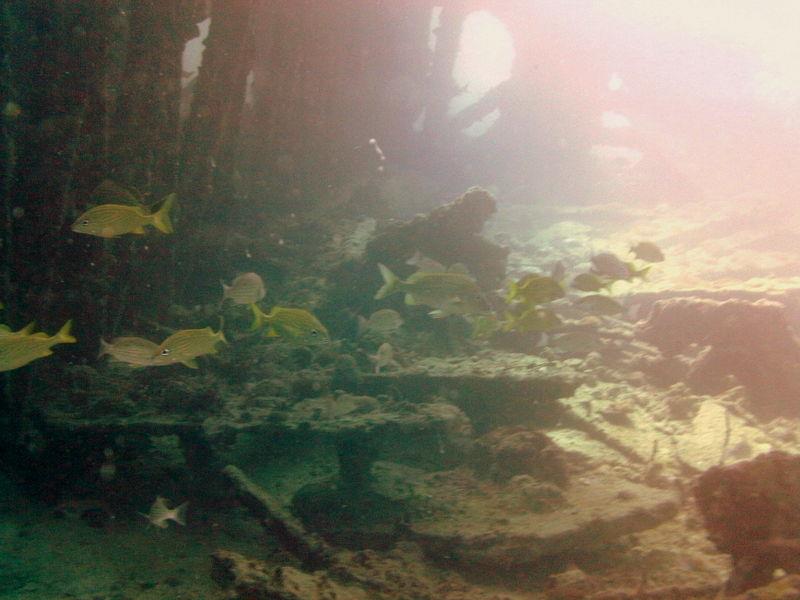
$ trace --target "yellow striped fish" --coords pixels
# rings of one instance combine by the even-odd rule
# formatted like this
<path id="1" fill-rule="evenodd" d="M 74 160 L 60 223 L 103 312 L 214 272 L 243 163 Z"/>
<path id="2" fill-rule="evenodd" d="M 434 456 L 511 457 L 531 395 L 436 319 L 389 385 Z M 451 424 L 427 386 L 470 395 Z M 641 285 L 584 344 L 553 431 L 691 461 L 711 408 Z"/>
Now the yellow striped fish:
<path id="1" fill-rule="evenodd" d="M 26 326 L 16 332 L 12 331 L 10 327 L 4 324 L 0 324 L 0 336 L 17 335 L 29 335 L 32 333 L 35 326 L 35 322 L 31 322 Z"/>
<path id="2" fill-rule="evenodd" d="M 262 279 L 257 273 L 249 272 L 238 276 L 232 281 L 231 285 L 227 285 L 223 282 L 221 282 L 223 289 L 223 300 L 228 299 L 232 300 L 235 304 L 244 305 L 248 305 L 253 304 L 261 300 L 265 297 L 266 293 L 265 285 Z"/>
<path id="3" fill-rule="evenodd" d="M 181 363 L 190 368 L 198 368 L 195 358 L 204 355 L 217 353 L 216 343 L 227 343 L 221 325 L 219 331 L 215 332 L 209 327 L 201 329 L 192 329 L 180 330 L 166 338 L 155 350 L 151 356 L 155 359 L 166 360 L 170 363 Z"/>
<path id="4" fill-rule="evenodd" d="M 268 314 L 263 312 L 256 304 L 252 304 L 251 309 L 254 316 L 254 320 L 251 326 L 251 330 L 261 329 L 265 324 L 268 328 L 266 333 L 267 337 L 280 337 L 290 341 L 305 343 L 314 342 L 329 342 L 329 334 L 327 329 L 313 314 L 306 310 L 297 308 L 290 308 L 274 306 Z"/>
<path id="5" fill-rule="evenodd" d="M 135 368 L 151 366 L 160 366 L 172 364 L 168 357 L 162 357 L 160 354 L 153 356 L 158 353 L 159 345 L 143 338 L 135 337 L 117 337 L 110 342 L 100 339 L 100 350 L 98 358 L 108 355 L 111 359 L 128 364 Z"/>
<path id="6" fill-rule="evenodd" d="M 119 204 L 103 204 L 90 209 L 83 213 L 72 225 L 72 231 L 105 238 L 113 238 L 127 233 L 140 234 L 145 234 L 144 225 L 150 225 L 164 233 L 173 233 L 173 228 L 169 215 L 176 198 L 176 194 L 172 193 L 165 198 L 161 207 L 157 212 L 152 213 L 145 206 L 130 206 Z"/>
<path id="7" fill-rule="evenodd" d="M 71 334 L 72 321 L 68 320 L 56 335 L 49 336 L 41 332 L 34 334 L 24 333 L 27 329 L 32 329 L 32 324 L 19 332 L 0 335 L 0 371 L 7 371 L 19 368 L 37 359 L 53 354 L 51 347 L 57 344 L 73 343 L 77 341 Z"/>

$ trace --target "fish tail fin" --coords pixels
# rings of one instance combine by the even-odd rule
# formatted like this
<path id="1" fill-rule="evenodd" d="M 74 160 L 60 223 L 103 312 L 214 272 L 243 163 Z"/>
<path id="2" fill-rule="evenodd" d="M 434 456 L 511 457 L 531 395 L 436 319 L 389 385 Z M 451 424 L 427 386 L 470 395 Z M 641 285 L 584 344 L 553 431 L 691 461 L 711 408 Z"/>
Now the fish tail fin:
<path id="1" fill-rule="evenodd" d="M 374 297 L 375 300 L 381 299 L 395 292 L 398 288 L 398 284 L 400 283 L 400 279 L 387 267 L 379 262 L 378 266 L 384 281 L 384 285 L 377 292 Z"/>
<path id="2" fill-rule="evenodd" d="M 186 526 L 186 515 L 188 507 L 189 502 L 185 502 L 180 505 L 174 509 L 172 517 L 175 522 L 183 526 Z"/>
<path id="3" fill-rule="evenodd" d="M 100 349 L 97 356 L 98 359 L 102 358 L 105 355 L 110 353 L 109 350 L 111 345 L 102 338 L 100 340 Z"/>
<path id="4" fill-rule="evenodd" d="M 254 303 L 250 305 L 251 311 L 253 313 L 254 319 L 250 327 L 250 331 L 255 331 L 263 327 L 265 314 L 260 309 L 255 303 Z"/>
<path id="5" fill-rule="evenodd" d="M 152 215 L 152 221 L 154 226 L 160 231 L 167 234 L 173 233 L 174 229 L 169 214 L 173 206 L 176 199 L 176 194 L 172 193 L 167 196 L 159 210 Z"/>
<path id="6" fill-rule="evenodd" d="M 70 318 L 55 335 L 57 343 L 76 343 L 77 339 L 71 335 L 72 321 Z"/>

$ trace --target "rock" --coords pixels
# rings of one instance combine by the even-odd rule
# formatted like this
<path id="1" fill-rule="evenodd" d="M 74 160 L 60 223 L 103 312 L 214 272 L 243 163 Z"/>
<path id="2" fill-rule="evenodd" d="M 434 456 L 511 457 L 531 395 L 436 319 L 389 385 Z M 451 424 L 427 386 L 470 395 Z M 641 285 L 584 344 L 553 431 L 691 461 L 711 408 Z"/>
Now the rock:
<path id="1" fill-rule="evenodd" d="M 437 396 L 446 398 L 465 413 L 478 433 L 485 433 L 498 426 L 531 423 L 556 422 L 562 409 L 556 400 L 573 394 L 580 382 L 580 375 L 576 369 L 552 362 L 537 356 L 497 351 L 485 356 L 456 356 L 446 359 L 435 357 L 425 358 L 396 371 L 364 376 L 364 389 L 374 395 L 399 392 L 403 397 L 415 398 Z"/>
<path id="2" fill-rule="evenodd" d="M 212 578 L 218 585 L 233 592 L 232 600 L 329 600 L 333 598 L 340 600 L 365 600 L 369 598 L 365 591 L 353 586 L 346 586 L 332 581 L 324 572 L 306 573 L 289 566 L 271 567 L 260 561 L 250 560 L 239 554 L 223 550 L 218 550 L 212 554 Z"/>
<path id="3" fill-rule="evenodd" d="M 668 357 L 681 353 L 691 344 L 709 346 L 692 363 L 686 377 L 696 392 L 717 394 L 739 383 L 747 388 L 751 412 L 766 420 L 781 415 L 797 415 L 800 411 L 800 377 L 798 369 L 800 362 L 800 348 L 790 330 L 781 304 L 764 300 L 752 302 L 743 300 L 719 301 L 689 297 L 660 300 L 654 303 L 648 319 L 637 326 L 637 337 L 654 345 Z"/>
<path id="4" fill-rule="evenodd" d="M 770 583 L 775 570 L 780 568 L 791 574 L 800 574 L 800 456 L 775 451 L 762 455 L 752 460 L 722 467 L 713 467 L 700 476 L 694 489 L 694 495 L 710 539 L 720 551 L 730 554 L 733 560 L 733 571 L 727 583 L 728 593 L 735 594 Z"/>
<path id="5" fill-rule="evenodd" d="M 430 557 L 476 574 L 496 569 L 523 569 L 552 558 L 598 551 L 621 536 L 651 528 L 674 517 L 678 507 L 674 493 L 642 486 L 612 475 L 585 476 L 575 479 L 563 492 L 563 505 L 548 512 L 536 513 L 526 506 L 516 504 L 513 499 L 518 497 L 518 490 L 471 483 L 462 476 L 450 482 L 443 478 L 428 492 L 449 507 L 447 513 L 418 519 L 410 524 L 410 534 Z"/>
<path id="6" fill-rule="evenodd" d="M 479 470 L 487 472 L 498 481 L 505 481 L 516 475 L 529 475 L 541 480 L 552 482 L 558 485 L 565 485 L 568 477 L 566 461 L 560 449 L 542 432 L 520 426 L 515 427 L 503 427 L 496 429 L 482 437 L 478 442 L 478 447 L 482 452 Z"/>
<path id="7" fill-rule="evenodd" d="M 440 207 L 425 215 L 420 215 L 409 221 L 386 226 L 367 246 L 366 255 L 368 263 L 383 263 L 403 275 L 403 270 L 409 270 L 405 263 L 416 251 L 447 266 L 456 263 L 463 263 L 484 289 L 493 289 L 501 283 L 505 274 L 508 249 L 491 242 L 480 235 L 485 223 L 496 210 L 496 201 L 490 193 L 480 188 L 471 188 L 462 196 L 453 202 Z"/>
<path id="8" fill-rule="evenodd" d="M 800 597 L 800 575 L 788 575 L 777 580 L 765 586 L 749 590 L 747 592 L 730 597 L 729 600 L 795 600 Z"/>

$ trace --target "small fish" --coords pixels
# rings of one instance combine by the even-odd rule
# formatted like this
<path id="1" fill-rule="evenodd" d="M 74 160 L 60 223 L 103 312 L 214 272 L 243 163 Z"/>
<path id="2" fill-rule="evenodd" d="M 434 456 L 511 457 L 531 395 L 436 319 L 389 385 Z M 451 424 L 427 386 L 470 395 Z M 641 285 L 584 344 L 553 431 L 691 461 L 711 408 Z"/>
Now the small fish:
<path id="1" fill-rule="evenodd" d="M 239 305 L 248 305 L 253 304 L 263 299 L 266 294 L 266 289 L 262 278 L 257 273 L 249 272 L 240 275 L 235 278 L 229 286 L 221 282 L 223 289 L 223 300 L 228 299 Z"/>
<path id="2" fill-rule="evenodd" d="M 571 287 L 578 290 L 586 292 L 596 292 L 609 286 L 612 282 L 605 279 L 593 273 L 582 273 L 575 277 L 571 283 Z"/>
<path id="3" fill-rule="evenodd" d="M 254 320 L 251 326 L 251 330 L 261 329 L 265 324 L 267 328 L 266 337 L 280 337 L 290 341 L 305 343 L 312 342 L 326 342 L 330 340 L 328 331 L 322 323 L 310 312 L 304 309 L 275 306 L 266 314 L 255 304 L 251 304 Z"/>
<path id="4" fill-rule="evenodd" d="M 403 282 L 383 264 L 378 264 L 384 283 L 375 295 L 374 299 L 381 299 L 395 293 L 405 293 L 405 305 L 425 305 L 435 308 L 430 314 L 434 317 L 441 317 L 457 314 L 475 314 L 485 310 L 486 302 L 474 279 L 462 273 L 446 272 L 431 272 L 417 271 Z"/>
<path id="5" fill-rule="evenodd" d="M 156 213 L 151 213 L 148 208 L 141 206 L 131 206 L 119 204 L 103 204 L 90 209 L 83 213 L 72 225 L 72 231 L 79 233 L 106 238 L 113 238 L 127 233 L 138 234 L 145 234 L 144 225 L 151 225 L 163 233 L 172 233 L 173 229 L 169 214 L 177 196 L 173 193 L 166 197 L 160 209 Z"/>
<path id="6" fill-rule="evenodd" d="M 524 276 L 516 282 L 511 282 L 506 298 L 507 302 L 519 301 L 533 305 L 546 303 L 564 297 L 565 292 L 560 283 L 551 277 L 534 274 L 529 274 Z"/>
<path id="7" fill-rule="evenodd" d="M 0 371 L 9 371 L 26 365 L 34 360 L 54 354 L 51 349 L 55 344 L 73 343 L 77 341 L 71 334 L 72 321 L 70 319 L 54 336 L 48 336 L 44 333 L 31 334 L 30 332 L 24 333 L 29 327 L 32 329 L 32 324 L 19 332 L 0 335 Z"/>
<path id="8" fill-rule="evenodd" d="M 188 501 L 172 509 L 168 508 L 166 499 L 160 496 L 158 496 L 151 506 L 150 510 L 147 514 L 139 513 L 153 525 L 159 528 L 167 528 L 170 520 L 182 526 L 186 526 L 186 513 L 188 506 Z"/>
<path id="9" fill-rule="evenodd" d="M 599 294 L 593 294 L 591 295 L 582 297 L 575 302 L 575 305 L 583 309 L 602 315 L 606 315 L 610 316 L 624 312 L 624 307 L 613 299 L 607 296 Z"/>
<path id="10" fill-rule="evenodd" d="M 361 336 L 368 332 L 372 332 L 381 336 L 388 336 L 396 332 L 402 325 L 404 321 L 400 314 L 396 311 L 392 309 L 381 309 L 376 311 L 367 319 L 359 315 L 358 320 L 358 335 Z"/>
<path id="11" fill-rule="evenodd" d="M 506 320 L 503 326 L 503 330 L 507 332 L 515 331 L 520 332 L 546 332 L 562 324 L 560 319 L 555 312 L 547 308 L 534 307 L 517 316 L 510 313 L 506 313 Z"/>
<path id="12" fill-rule="evenodd" d="M 227 343 L 221 325 L 219 330 L 215 332 L 209 327 L 198 329 L 190 329 L 180 330 L 171 335 L 160 344 L 150 356 L 154 359 L 158 358 L 165 359 L 172 363 L 180 363 L 195 370 L 198 366 L 194 359 L 200 356 L 217 353 L 216 345 L 221 342 Z"/>
<path id="13" fill-rule="evenodd" d="M 602 253 L 591 257 L 593 274 L 616 280 L 619 279 L 627 279 L 631 276 L 629 266 L 615 255 L 610 253 Z"/>
<path id="14" fill-rule="evenodd" d="M 159 345 L 146 339 L 135 337 L 120 337 L 113 339 L 110 343 L 100 339 L 100 348 L 98 359 L 106 355 L 117 361 L 131 365 L 135 368 L 153 366 L 160 366 L 172 364 L 170 357 L 158 355 Z"/>
<path id="15" fill-rule="evenodd" d="M 412 257 L 407 260 L 405 264 L 416 267 L 418 271 L 431 272 L 445 272 L 447 269 L 439 262 L 424 255 L 418 250 L 417 250 Z"/>
<path id="16" fill-rule="evenodd" d="M 379 375 L 381 368 L 393 366 L 400 366 L 394 358 L 394 348 L 387 342 L 380 345 L 375 355 L 371 355 L 370 359 L 374 364 L 374 373 Z"/>
<path id="17" fill-rule="evenodd" d="M 655 244 L 651 242 L 643 241 L 631 247 L 630 252 L 634 254 L 636 258 L 650 263 L 663 262 L 665 257 L 661 249 Z"/>

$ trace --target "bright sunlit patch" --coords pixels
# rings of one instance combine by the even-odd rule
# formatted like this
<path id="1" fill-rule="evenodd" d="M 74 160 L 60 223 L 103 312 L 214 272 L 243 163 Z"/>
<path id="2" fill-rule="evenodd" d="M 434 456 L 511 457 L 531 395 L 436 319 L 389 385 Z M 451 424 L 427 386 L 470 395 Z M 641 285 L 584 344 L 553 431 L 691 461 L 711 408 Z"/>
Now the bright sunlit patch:
<path id="1" fill-rule="evenodd" d="M 186 85 L 197 75 L 202 62 L 202 58 L 205 47 L 204 43 L 209 33 L 211 19 L 208 18 L 198 23 L 199 32 L 198 36 L 186 42 L 182 56 L 182 85 Z"/>
<path id="2" fill-rule="evenodd" d="M 469 126 L 463 129 L 462 132 L 469 137 L 477 138 L 485 134 L 494 124 L 499 118 L 501 114 L 500 109 L 498 108 L 489 113 L 482 118 L 474 122 Z"/>
<path id="3" fill-rule="evenodd" d="M 601 123 L 603 128 L 610 129 L 614 129 L 627 128 L 631 126 L 630 120 L 622 114 L 611 111 L 604 111 L 601 116 Z"/>
<path id="4" fill-rule="evenodd" d="M 598 6 L 625 19 L 662 30 L 687 32 L 698 37 L 748 51 L 759 59 L 761 68 L 754 86 L 754 93 L 764 101 L 785 109 L 800 99 L 800 37 L 797 33 L 797 25 L 800 21 L 800 3 L 795 0 L 771 0 L 766 3 L 754 0 L 673 0 L 669 2 L 634 0 L 600 0 Z"/>
<path id="5" fill-rule="evenodd" d="M 625 146 L 617 146 L 596 144 L 591 147 L 590 152 L 593 157 L 604 163 L 608 163 L 623 168 L 633 168 L 641 161 L 643 154 L 638 150 Z"/>
<path id="6" fill-rule="evenodd" d="M 515 54 L 512 36 L 500 20 L 487 11 L 481 10 L 470 14 L 465 18 L 461 33 L 459 48 L 453 71 L 453 77 L 456 85 L 464 91 L 452 99 L 448 112 L 453 115 L 476 102 L 488 92 L 511 77 L 513 63 Z"/>
<path id="7" fill-rule="evenodd" d="M 437 38 L 437 34 L 436 32 L 440 25 L 441 15 L 443 8 L 442 6 L 434 6 L 431 12 L 431 18 L 429 27 L 428 42 L 428 46 L 431 52 L 434 52 L 436 48 Z"/>
<path id="8" fill-rule="evenodd" d="M 619 74 L 615 72 L 611 76 L 607 84 L 608 89 L 613 92 L 621 90 L 623 86 L 623 81 Z"/>

